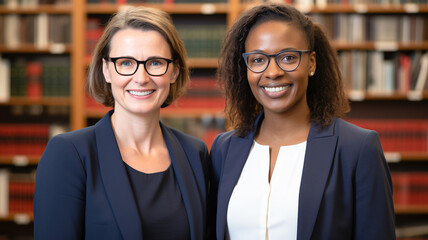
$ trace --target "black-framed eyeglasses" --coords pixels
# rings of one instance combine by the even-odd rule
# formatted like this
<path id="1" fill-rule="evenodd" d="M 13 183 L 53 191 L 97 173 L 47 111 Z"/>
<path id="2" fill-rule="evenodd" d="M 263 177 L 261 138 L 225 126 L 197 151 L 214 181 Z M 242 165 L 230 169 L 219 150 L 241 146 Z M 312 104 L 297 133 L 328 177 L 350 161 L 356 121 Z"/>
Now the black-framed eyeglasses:
<path id="1" fill-rule="evenodd" d="M 278 54 L 267 54 L 260 52 L 255 52 L 243 53 L 242 55 L 244 59 L 245 63 L 249 70 L 256 73 L 260 73 L 265 71 L 268 67 L 270 62 L 270 58 L 274 57 L 277 64 L 283 71 L 290 72 L 296 70 L 299 65 L 301 61 L 301 57 L 303 53 L 310 53 L 313 51 L 307 50 L 287 50 L 276 53 Z"/>
<path id="2" fill-rule="evenodd" d="M 108 57 L 110 58 L 105 58 L 106 61 L 110 61 L 114 63 L 115 69 L 118 74 L 125 76 L 130 76 L 136 73 L 140 64 L 143 64 L 145 70 L 149 75 L 154 76 L 159 76 L 163 75 L 167 72 L 169 64 L 173 61 L 170 59 L 157 57 L 155 58 L 150 58 L 145 61 L 140 61 L 130 57 L 120 57 L 114 58 Z"/>

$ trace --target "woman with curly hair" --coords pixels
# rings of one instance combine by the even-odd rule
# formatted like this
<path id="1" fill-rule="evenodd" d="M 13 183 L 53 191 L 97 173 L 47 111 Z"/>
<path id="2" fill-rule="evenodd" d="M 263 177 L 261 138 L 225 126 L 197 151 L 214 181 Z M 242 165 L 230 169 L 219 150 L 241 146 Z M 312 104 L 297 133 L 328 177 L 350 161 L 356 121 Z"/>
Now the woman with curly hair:
<path id="1" fill-rule="evenodd" d="M 243 13 L 226 35 L 220 55 L 218 78 L 225 91 L 226 99 L 226 111 L 234 130 L 218 135 L 211 148 L 212 167 L 211 186 L 211 214 L 216 216 L 216 239 L 321 239 L 330 240 L 361 239 L 395 239 L 392 187 L 389 170 L 376 132 L 360 128 L 340 119 L 350 108 L 344 92 L 337 56 L 320 26 L 293 7 L 279 4 L 268 4 L 255 7 Z"/>

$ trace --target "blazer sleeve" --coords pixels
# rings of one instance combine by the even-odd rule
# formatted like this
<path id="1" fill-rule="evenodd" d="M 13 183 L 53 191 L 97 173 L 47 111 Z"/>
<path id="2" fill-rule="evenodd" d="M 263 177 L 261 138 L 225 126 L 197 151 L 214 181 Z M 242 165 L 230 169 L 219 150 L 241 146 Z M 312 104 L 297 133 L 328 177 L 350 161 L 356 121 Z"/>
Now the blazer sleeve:
<path id="1" fill-rule="evenodd" d="M 84 239 L 84 223 L 86 178 L 86 174 L 80 157 L 74 145 L 68 140 L 58 135 L 50 140 L 40 161 L 37 168 L 34 201 L 34 239 L 66 239 Z"/>
<path id="2" fill-rule="evenodd" d="M 383 153 L 378 135 L 375 131 L 370 131 L 366 137 L 359 155 L 355 173 L 355 217 L 355 226 L 354 239 L 361 240 L 384 240 L 395 239 L 395 234 L 394 211 L 392 195 L 392 183 L 388 166 Z"/>

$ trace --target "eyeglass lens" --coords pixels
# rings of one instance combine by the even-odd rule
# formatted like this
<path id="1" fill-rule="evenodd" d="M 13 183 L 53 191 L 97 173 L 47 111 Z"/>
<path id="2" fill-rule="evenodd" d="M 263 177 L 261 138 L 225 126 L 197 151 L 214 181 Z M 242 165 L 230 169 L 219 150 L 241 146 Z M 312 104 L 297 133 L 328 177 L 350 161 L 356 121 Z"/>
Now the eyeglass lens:
<path id="1" fill-rule="evenodd" d="M 162 75 L 166 73 L 168 65 L 168 61 L 164 59 L 156 58 L 155 58 L 147 60 L 144 64 L 145 69 L 149 75 Z M 137 70 L 139 65 L 137 61 L 135 59 L 129 58 L 120 58 L 116 60 L 115 65 L 116 69 L 119 74 L 126 75 L 133 75 Z"/>
<path id="2" fill-rule="evenodd" d="M 301 53 L 298 51 L 289 51 L 283 52 L 275 55 L 275 60 L 282 70 L 286 71 L 290 71 L 295 70 L 298 66 L 300 62 Z M 255 72 L 262 72 L 266 70 L 270 61 L 269 56 L 265 54 L 261 53 L 251 53 L 247 55 L 247 64 L 250 69 Z"/>

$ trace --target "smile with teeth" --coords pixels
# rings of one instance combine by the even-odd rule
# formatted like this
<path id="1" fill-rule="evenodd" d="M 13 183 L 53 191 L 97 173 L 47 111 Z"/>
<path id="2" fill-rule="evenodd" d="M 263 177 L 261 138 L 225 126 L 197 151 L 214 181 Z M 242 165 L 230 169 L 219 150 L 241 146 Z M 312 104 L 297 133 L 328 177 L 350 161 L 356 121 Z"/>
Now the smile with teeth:
<path id="1" fill-rule="evenodd" d="M 278 92 L 283 91 L 288 88 L 289 88 L 289 85 L 285 86 L 273 87 L 262 87 L 268 92 Z"/>
<path id="2" fill-rule="evenodd" d="M 130 90 L 129 93 L 133 95 L 140 96 L 145 96 L 150 94 L 154 92 L 154 90 L 142 91 L 134 91 Z"/>

